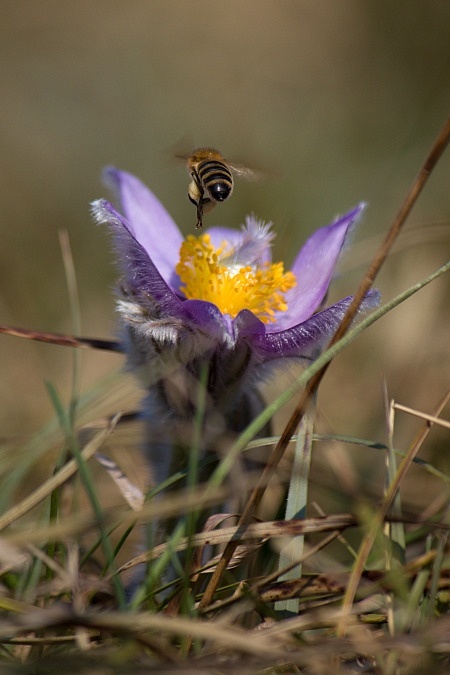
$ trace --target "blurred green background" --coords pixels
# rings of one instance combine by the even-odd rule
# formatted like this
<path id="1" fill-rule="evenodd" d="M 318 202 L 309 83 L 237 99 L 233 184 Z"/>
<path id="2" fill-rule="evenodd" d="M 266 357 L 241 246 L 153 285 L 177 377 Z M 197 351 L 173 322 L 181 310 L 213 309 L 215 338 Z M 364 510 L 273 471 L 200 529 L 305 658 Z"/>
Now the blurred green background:
<path id="1" fill-rule="evenodd" d="M 205 1 L 81 0 L 1 1 L 0 58 L 0 231 L 0 323 L 69 333 L 72 329 L 65 281 L 57 230 L 68 229 L 78 277 L 84 335 L 106 337 L 114 335 L 113 289 L 116 273 L 106 231 L 91 224 L 89 202 L 107 194 L 99 179 L 103 165 L 114 164 L 140 176 L 161 199 L 184 232 L 193 232 L 196 214 L 186 198 L 187 174 L 171 156 L 203 144 L 218 147 L 227 158 L 261 168 L 267 177 L 258 183 L 238 182 L 233 198 L 207 216 L 206 223 L 238 227 L 249 211 L 274 222 L 278 234 L 274 254 L 289 265 L 302 242 L 314 230 L 363 199 L 370 205 L 330 300 L 351 294 L 449 113 L 450 5 L 447 1 L 320 0 L 228 0 L 225 4 Z M 448 385 L 448 282 L 442 278 L 371 329 L 333 365 L 318 402 L 324 430 L 384 439 L 382 384 L 385 377 L 390 395 L 406 405 L 431 412 Z M 51 378 L 65 397 L 70 387 L 71 351 L 0 335 L 0 435 L 24 437 L 53 415 L 43 382 Z M 450 156 L 447 152 L 431 179 L 378 283 L 386 301 L 449 258 L 449 192 Z M 83 355 L 82 386 L 84 391 L 105 374 L 120 367 L 121 357 L 99 353 Z M 398 418 L 399 443 L 408 443 L 418 422 L 405 416 Z M 440 432 L 432 432 L 439 448 Z"/>

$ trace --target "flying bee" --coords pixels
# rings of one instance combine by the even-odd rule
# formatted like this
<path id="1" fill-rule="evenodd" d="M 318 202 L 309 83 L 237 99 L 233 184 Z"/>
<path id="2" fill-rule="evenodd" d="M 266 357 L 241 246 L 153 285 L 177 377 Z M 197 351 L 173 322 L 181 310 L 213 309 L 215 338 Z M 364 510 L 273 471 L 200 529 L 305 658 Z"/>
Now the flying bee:
<path id="1" fill-rule="evenodd" d="M 257 177 L 253 170 L 237 164 L 232 163 L 225 159 L 219 151 L 208 147 L 196 148 L 190 155 L 178 156 L 182 159 L 187 160 L 187 168 L 192 180 L 188 187 L 188 199 L 196 206 L 197 214 L 196 229 L 203 227 L 203 215 L 210 211 L 218 203 L 227 200 L 233 192 L 233 173 L 240 176 L 250 179 Z"/>

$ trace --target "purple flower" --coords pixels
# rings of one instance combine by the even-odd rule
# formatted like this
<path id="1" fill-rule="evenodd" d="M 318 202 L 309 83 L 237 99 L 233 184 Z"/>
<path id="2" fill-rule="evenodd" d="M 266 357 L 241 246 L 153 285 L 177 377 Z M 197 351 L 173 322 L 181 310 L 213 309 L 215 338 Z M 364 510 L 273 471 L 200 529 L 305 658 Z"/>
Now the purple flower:
<path id="1" fill-rule="evenodd" d="M 192 336 L 192 355 L 197 356 L 195 334 L 205 337 L 218 349 L 233 352 L 243 341 L 258 361 L 289 357 L 310 359 L 327 343 L 343 316 L 351 300 L 346 298 L 328 308 L 320 310 L 349 229 L 359 219 L 365 204 L 360 204 L 330 225 L 317 230 L 307 241 L 296 257 L 284 290 L 274 289 L 272 295 L 283 295 L 282 300 L 267 308 L 270 316 L 260 311 L 256 303 L 240 306 L 238 301 L 234 312 L 227 307 L 221 310 L 219 292 L 204 292 L 206 286 L 216 282 L 211 272 L 206 280 L 203 269 L 192 275 L 189 291 L 180 279 L 180 250 L 183 243 L 182 235 L 168 213 L 148 188 L 132 175 L 113 169 L 107 169 L 106 179 L 118 197 L 122 208 L 120 213 L 105 199 L 93 203 L 94 216 L 98 222 L 108 223 L 113 231 L 118 258 L 123 271 L 126 296 L 139 304 L 142 320 L 167 322 L 164 328 L 155 328 L 163 342 L 176 343 L 187 330 Z M 212 228 L 205 233 L 211 248 L 218 249 L 226 242 L 230 245 L 218 258 L 232 282 L 239 269 L 266 270 L 271 260 L 270 244 L 274 236 L 268 225 L 259 224 L 252 215 L 240 231 L 219 227 Z M 231 294 L 244 294 L 248 289 L 244 274 L 243 283 L 230 290 Z M 376 305 L 378 294 L 374 292 L 369 295 L 363 309 Z M 198 247 L 195 253 L 205 256 L 205 252 Z M 189 259 L 184 268 L 192 265 Z M 155 331 L 149 326 L 149 335 Z M 224 286 L 219 278 L 218 287 Z M 199 292 L 195 297 L 196 284 Z"/>
<path id="2" fill-rule="evenodd" d="M 198 237 L 190 235 L 185 240 L 168 213 L 154 195 L 133 175 L 109 168 L 105 174 L 120 203 L 120 212 L 105 200 L 94 201 L 93 210 L 96 221 L 110 226 L 123 276 L 118 307 L 123 327 L 123 338 L 131 368 L 137 371 L 149 392 L 145 406 L 152 430 L 153 447 L 159 443 L 165 446 L 181 439 L 187 445 L 189 434 L 186 430 L 195 410 L 198 382 L 203 363 L 208 365 L 206 447 L 223 432 L 242 428 L 262 406 L 254 385 L 264 372 L 263 365 L 276 360 L 291 358 L 311 360 L 326 346 L 352 299 L 348 297 L 327 308 L 322 308 L 334 270 L 348 233 L 363 211 L 364 203 L 313 234 L 295 258 L 291 272 L 285 273 L 282 263 L 271 263 L 271 242 L 274 236 L 269 227 L 250 216 L 240 231 L 215 226 Z M 365 310 L 377 304 L 379 294 L 371 292 L 360 309 Z M 156 473 L 163 478 L 174 458 L 164 460 L 165 467 Z"/>

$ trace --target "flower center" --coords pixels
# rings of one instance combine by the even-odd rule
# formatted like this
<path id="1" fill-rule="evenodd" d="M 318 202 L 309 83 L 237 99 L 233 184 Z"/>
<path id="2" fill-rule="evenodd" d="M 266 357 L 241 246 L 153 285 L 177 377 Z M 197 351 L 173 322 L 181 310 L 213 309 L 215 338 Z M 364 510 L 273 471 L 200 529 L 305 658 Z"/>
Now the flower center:
<path id="1" fill-rule="evenodd" d="M 230 262 L 233 258 L 231 246 L 225 242 L 215 250 L 207 233 L 197 237 L 190 234 L 181 246 L 180 257 L 176 270 L 183 284 L 180 289 L 187 299 L 198 299 L 214 303 L 222 313 L 235 318 L 242 309 L 250 309 L 263 323 L 276 322 L 275 312 L 286 311 L 287 307 L 284 294 L 296 285 L 295 275 L 291 272 L 284 273 L 283 263 L 265 263 L 259 266 L 253 265 L 240 266 L 235 264 L 224 264 L 224 259 Z"/>

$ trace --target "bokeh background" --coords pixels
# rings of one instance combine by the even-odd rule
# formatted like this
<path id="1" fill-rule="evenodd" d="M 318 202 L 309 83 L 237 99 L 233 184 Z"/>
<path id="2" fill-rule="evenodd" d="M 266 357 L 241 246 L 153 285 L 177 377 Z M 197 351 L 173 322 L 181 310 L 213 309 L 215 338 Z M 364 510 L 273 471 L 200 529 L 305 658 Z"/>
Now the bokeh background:
<path id="1" fill-rule="evenodd" d="M 67 2 L 2 0 L 0 31 L 0 233 L 0 323 L 67 333 L 73 330 L 58 236 L 61 227 L 69 232 L 77 274 L 84 336 L 108 337 L 114 334 L 113 288 L 116 275 L 107 232 L 91 223 L 89 201 L 107 194 L 99 179 L 103 165 L 113 164 L 139 175 L 164 203 L 184 232 L 192 232 L 196 216 L 186 197 L 187 174 L 173 159 L 174 154 L 204 144 L 219 148 L 228 158 L 262 169 L 265 178 L 257 183 L 238 182 L 233 198 L 206 217 L 206 223 L 238 227 L 249 211 L 274 222 L 277 233 L 275 255 L 289 266 L 299 246 L 311 232 L 362 200 L 370 205 L 332 292 L 331 301 L 352 292 L 449 113 L 450 5 L 447 1 L 325 0 L 229 0 L 225 3 L 172 0 L 107 0 Z M 440 279 L 373 327 L 341 356 L 329 371 L 318 402 L 321 430 L 384 440 L 385 429 L 382 387 L 384 379 L 390 396 L 411 407 L 431 412 L 449 384 L 448 280 Z M 0 433 L 3 438 L 23 440 L 54 414 L 44 386 L 51 379 L 66 400 L 70 389 L 72 358 L 69 350 L 0 335 Z M 385 301 L 422 277 L 449 258 L 449 192 L 450 156 L 447 152 L 431 179 L 378 282 Z M 121 369 L 121 357 L 97 353 L 82 355 L 81 390 L 86 392 L 107 374 Z M 112 408 L 132 409 L 141 393 L 125 375 Z M 398 446 L 407 447 L 419 423 L 401 414 L 396 425 Z M 333 457 L 345 456 L 334 446 L 316 459 L 324 482 L 333 482 Z M 444 432 L 434 431 L 428 446 L 428 456 L 445 465 Z M 358 466 L 362 450 L 346 449 Z M 271 383 L 268 394 L 285 385 L 286 379 Z M 374 469 L 361 469 L 371 481 Z"/>

